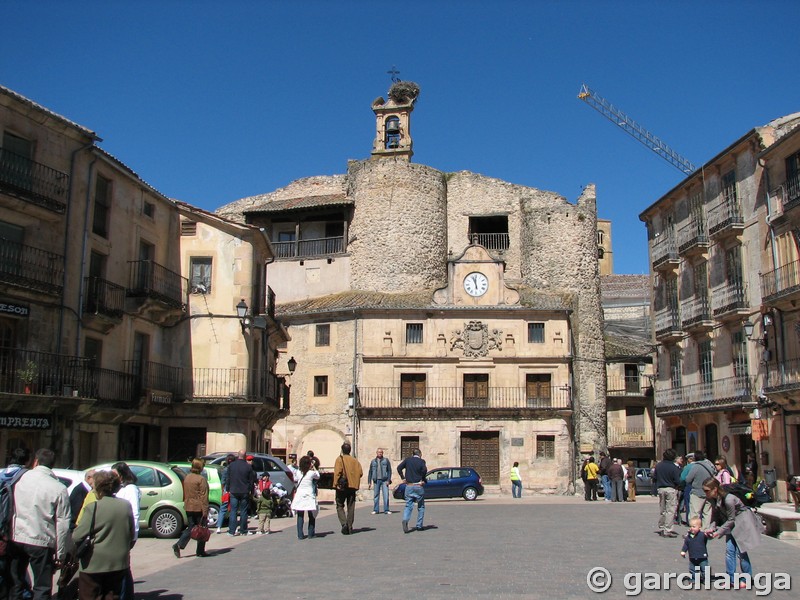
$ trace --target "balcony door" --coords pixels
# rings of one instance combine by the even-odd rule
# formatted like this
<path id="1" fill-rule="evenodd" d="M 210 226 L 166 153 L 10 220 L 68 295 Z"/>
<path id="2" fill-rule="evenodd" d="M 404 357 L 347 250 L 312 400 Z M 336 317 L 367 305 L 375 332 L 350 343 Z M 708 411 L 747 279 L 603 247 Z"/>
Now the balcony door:
<path id="1" fill-rule="evenodd" d="M 2 146 L 0 150 L 0 180 L 10 184 L 15 187 L 28 191 L 32 190 L 33 152 L 33 145 L 31 141 L 12 134 L 7 131 L 3 133 Z"/>
<path id="2" fill-rule="evenodd" d="M 488 380 L 488 374 L 465 374 L 463 382 L 463 400 L 465 408 L 483 408 L 488 407 L 489 403 Z"/>
<path id="3" fill-rule="evenodd" d="M 0 278 L 13 280 L 24 275 L 22 263 L 23 253 L 24 228 L 7 222 L 0 221 Z"/>

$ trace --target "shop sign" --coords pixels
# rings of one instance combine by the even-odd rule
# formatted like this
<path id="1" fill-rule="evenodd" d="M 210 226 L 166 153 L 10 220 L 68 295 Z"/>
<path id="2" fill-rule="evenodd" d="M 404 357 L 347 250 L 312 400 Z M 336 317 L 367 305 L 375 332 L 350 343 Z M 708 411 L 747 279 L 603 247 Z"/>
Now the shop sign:
<path id="1" fill-rule="evenodd" d="M 727 453 L 730 449 L 730 441 L 729 437 L 726 435 L 722 437 L 721 443 L 723 451 Z"/>
<path id="2" fill-rule="evenodd" d="M 0 302 L 0 314 L 8 314 L 16 316 L 25 317 L 29 317 L 29 307 L 23 305 L 12 303 Z"/>
<path id="3" fill-rule="evenodd" d="M 49 429 L 51 426 L 51 418 L 47 416 L 0 413 L 0 429 Z"/>
<path id="4" fill-rule="evenodd" d="M 762 419 L 755 419 L 751 421 L 752 433 L 752 439 L 755 441 L 760 441 L 766 439 L 768 439 L 769 435 L 767 421 Z"/>
<path id="5" fill-rule="evenodd" d="M 728 428 L 731 435 L 751 435 L 752 431 L 753 431 L 750 423 L 734 423 L 730 424 Z"/>
<path id="6" fill-rule="evenodd" d="M 172 393 L 163 391 L 155 390 L 150 390 L 150 404 L 172 404 Z"/>

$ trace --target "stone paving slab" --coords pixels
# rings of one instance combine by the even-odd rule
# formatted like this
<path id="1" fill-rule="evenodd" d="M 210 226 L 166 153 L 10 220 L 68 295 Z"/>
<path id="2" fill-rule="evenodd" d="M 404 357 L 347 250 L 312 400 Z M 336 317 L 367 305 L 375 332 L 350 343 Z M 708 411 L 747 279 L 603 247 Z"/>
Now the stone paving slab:
<path id="1" fill-rule="evenodd" d="M 631 572 L 686 572 L 688 562 L 680 557 L 681 538 L 666 539 L 654 534 L 658 508 L 656 499 L 647 496 L 634 503 L 585 502 L 575 497 L 531 496 L 518 500 L 484 497 L 472 503 L 461 500 L 427 501 L 425 531 L 405 534 L 401 530 L 402 503 L 392 503 L 393 515 L 371 515 L 371 503 L 359 503 L 353 536 L 341 536 L 333 505 L 322 505 L 317 525 L 318 539 L 298 541 L 292 518 L 272 520 L 277 533 L 267 536 L 230 537 L 214 534 L 207 548 L 210 558 L 193 557 L 194 541 L 184 552 L 185 557 L 178 561 L 171 553 L 172 540 L 141 539 L 132 552 L 137 598 L 152 600 L 231 600 L 274 597 L 291 598 L 415 597 L 434 598 L 570 598 L 625 597 L 624 574 Z M 800 547 L 767 537 L 750 555 L 756 573 L 788 572 L 794 590 L 800 589 Z M 715 590 L 680 590 L 673 581 L 671 591 L 645 591 L 638 597 L 709 598 L 735 592 Z M 606 567 L 614 579 L 611 590 L 602 595 L 589 590 L 585 579 L 593 567 Z M 709 544 L 712 572 L 724 573 L 724 542 L 712 539 Z M 768 598 L 795 598 L 798 592 L 773 591 Z M 736 592 L 737 596 L 756 597 L 756 590 Z"/>

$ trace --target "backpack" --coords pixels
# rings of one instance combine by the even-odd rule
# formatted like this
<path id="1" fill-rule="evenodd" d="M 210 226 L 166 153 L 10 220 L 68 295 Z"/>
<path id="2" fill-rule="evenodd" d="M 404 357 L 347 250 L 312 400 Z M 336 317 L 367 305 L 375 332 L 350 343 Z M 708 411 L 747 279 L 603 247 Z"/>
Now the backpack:
<path id="1" fill-rule="evenodd" d="M 8 552 L 8 548 L 11 536 L 11 518 L 14 511 L 14 488 L 17 482 L 29 469 L 21 467 L 12 473 L 6 472 L 0 473 L 0 556 L 6 556 Z"/>
<path id="2" fill-rule="evenodd" d="M 726 492 L 735 496 L 746 506 L 752 508 L 756 508 L 760 506 L 764 503 L 770 501 L 768 494 L 754 492 L 751 487 L 741 483 L 729 483 L 721 486 Z"/>

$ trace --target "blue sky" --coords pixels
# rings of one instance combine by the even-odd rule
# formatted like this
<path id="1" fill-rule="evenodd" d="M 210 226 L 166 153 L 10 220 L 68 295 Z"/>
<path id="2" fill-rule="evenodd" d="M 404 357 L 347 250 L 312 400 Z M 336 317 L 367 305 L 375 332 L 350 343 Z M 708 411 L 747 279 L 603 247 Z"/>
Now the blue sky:
<path id="1" fill-rule="evenodd" d="M 360 2 L 71 2 L 11 0 L 3 4 L 3 34 L 0 38 L 0 83 L 99 133 L 103 146 L 164 194 L 210 210 L 242 197 L 269 192 L 300 177 L 345 173 L 347 160 L 368 158 L 374 130 L 371 100 L 387 93 L 391 65 L 422 88 L 412 121 L 415 161 L 445 171 L 469 170 L 515 183 L 557 192 L 574 202 L 587 182 L 597 184 L 599 216 L 613 221 L 615 273 L 647 273 L 646 232 L 637 215 L 682 180 L 682 174 L 576 98 L 583 81 L 695 164 L 700 165 L 750 129 L 800 109 L 800 80 L 793 68 L 800 3 L 795 1 L 615 2 L 496 2 L 411 0 L 400 3 Z"/>

